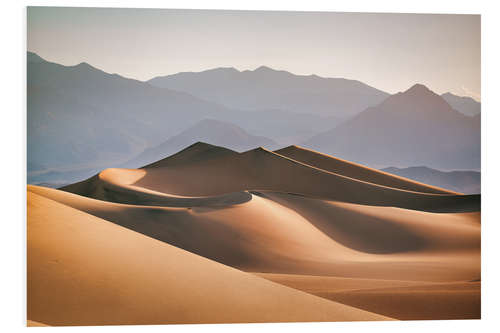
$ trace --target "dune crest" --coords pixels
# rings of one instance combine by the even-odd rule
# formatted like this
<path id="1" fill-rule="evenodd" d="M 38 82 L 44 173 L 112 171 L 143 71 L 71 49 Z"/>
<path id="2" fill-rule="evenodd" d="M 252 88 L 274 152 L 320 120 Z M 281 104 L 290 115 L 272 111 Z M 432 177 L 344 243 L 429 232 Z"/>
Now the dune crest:
<path id="1" fill-rule="evenodd" d="M 321 156 L 321 162 L 314 162 L 325 169 L 310 165 L 283 155 L 278 154 L 261 147 L 241 153 L 235 153 L 210 145 L 197 143 L 163 160 L 157 166 L 140 169 L 141 176 L 132 184 L 128 184 L 129 177 L 106 178 L 106 186 L 114 192 L 125 192 L 132 189 L 129 185 L 133 185 L 135 190 L 151 191 L 180 196 L 218 196 L 224 194 L 252 190 L 263 190 L 298 194 L 310 197 L 369 205 L 388 206 L 430 211 L 476 211 L 480 204 L 478 195 L 462 195 L 452 192 L 447 192 L 409 180 L 379 172 L 327 156 Z M 95 198 L 104 198 L 103 193 L 99 191 L 104 176 L 101 174 L 85 181 L 64 187 L 63 190 Z M 125 199 L 118 200 L 108 196 L 106 200 L 131 203 Z M 327 170 L 340 163 L 341 167 L 333 168 L 337 173 Z M 306 153 L 310 156 L 318 157 L 314 153 Z M 132 201 L 138 197 L 132 193 Z"/>
<path id="2" fill-rule="evenodd" d="M 197 207 L 201 206 L 212 207 L 232 205 L 240 204 L 249 201 L 252 197 L 249 193 L 244 191 L 208 196 L 184 196 L 151 190 L 143 187 L 133 185 L 147 174 L 143 169 L 119 169 L 113 168 L 104 170 L 97 175 L 85 181 L 64 187 L 70 192 L 75 193 L 81 193 L 93 198 L 119 203 L 134 204 L 153 206 L 184 207 Z"/>
<path id="3" fill-rule="evenodd" d="M 400 189 L 424 193 L 445 194 L 459 194 L 459 193 L 428 185 L 371 168 L 352 162 L 317 152 L 300 146 L 293 145 L 274 151 L 276 153 L 290 158 L 321 169 L 371 183 Z"/>
<path id="4" fill-rule="evenodd" d="M 142 169 L 147 168 L 166 167 L 186 163 L 197 161 L 205 160 L 228 155 L 237 155 L 238 153 L 232 150 L 199 141 L 176 153 L 163 159 L 142 167 Z"/>

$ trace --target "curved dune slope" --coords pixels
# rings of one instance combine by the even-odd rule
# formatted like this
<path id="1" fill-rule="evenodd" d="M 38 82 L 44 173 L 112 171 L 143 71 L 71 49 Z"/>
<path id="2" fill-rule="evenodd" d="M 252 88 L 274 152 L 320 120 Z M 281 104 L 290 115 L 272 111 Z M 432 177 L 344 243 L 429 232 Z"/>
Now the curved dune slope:
<path id="1" fill-rule="evenodd" d="M 53 189 L 29 186 L 30 191 L 194 253 L 246 271 L 395 279 L 407 279 L 423 281 L 454 281 L 477 279 L 479 267 L 480 238 L 479 213 L 442 214 L 419 212 L 397 208 L 373 207 L 303 198 L 286 194 L 266 193 L 266 197 L 253 196 L 249 202 L 240 205 L 215 208 L 177 208 L 138 206 L 111 203 L 87 198 Z M 436 270 L 436 264 L 443 268 Z"/>
<path id="2" fill-rule="evenodd" d="M 27 270 L 28 320 L 49 325 L 96 325 L 247 322 L 369 320 L 385 320 L 389 318 L 310 295 L 260 278 L 206 259 L 108 222 L 34 193 L 30 189 L 28 193 L 27 258 Z"/>
<path id="3" fill-rule="evenodd" d="M 461 194 L 455 192 L 418 182 L 402 177 L 397 176 L 378 170 L 321 153 L 298 146 L 294 145 L 273 151 L 278 154 L 317 168 L 356 179 L 371 183 L 404 190 L 426 193 L 443 194 Z"/>
<path id="4" fill-rule="evenodd" d="M 419 251 L 452 251 L 456 250 L 465 251 L 480 251 L 480 236 L 479 213 L 454 213 L 442 214 L 417 211 L 391 207 L 382 207 L 361 205 L 331 201 L 318 200 L 296 196 L 270 192 L 265 194 L 266 197 L 284 206 L 294 210 L 313 224 L 324 233 L 337 240 L 350 248 L 369 253 L 389 253 Z"/>
<path id="5" fill-rule="evenodd" d="M 218 155 L 218 151 L 213 145 L 208 156 L 216 155 L 208 159 L 206 151 L 201 152 L 205 158 L 201 159 L 197 157 L 199 145 L 195 145 L 172 157 L 176 161 L 182 160 L 181 164 L 175 163 L 167 167 L 144 168 L 140 170 L 141 174 L 133 184 L 135 191 L 148 191 L 161 192 L 165 194 L 185 196 L 217 196 L 224 194 L 249 190 L 265 190 L 299 194 L 311 197 L 369 205 L 391 206 L 430 211 L 475 211 L 480 208 L 479 195 L 435 194 L 409 191 L 371 183 L 320 169 L 297 161 L 261 148 L 241 153 Z M 122 203 L 137 203 L 137 196 L 122 186 L 113 186 L 108 184 L 125 184 L 129 177 L 115 172 L 116 177 L 107 177 L 103 175 L 112 173 L 108 170 L 86 181 L 65 187 L 63 190 L 91 197 Z M 162 165 L 168 165 L 169 158 L 163 160 Z M 244 196 L 240 195 L 236 202 L 240 202 Z M 356 171 L 350 170 L 348 174 L 353 175 Z M 352 169 L 359 169 L 356 165 Z M 116 194 L 117 190 L 122 193 Z"/>
<path id="6" fill-rule="evenodd" d="M 161 192 L 134 185 L 132 184 L 146 175 L 146 171 L 139 169 L 123 169 L 111 168 L 103 171 L 97 175 L 82 182 L 70 185 L 64 189 L 70 192 L 82 194 L 94 198 L 113 202 L 124 203 L 131 203 L 140 205 L 178 207 L 214 207 L 240 204 L 251 200 L 251 195 L 245 191 L 208 196 L 183 196 Z"/>

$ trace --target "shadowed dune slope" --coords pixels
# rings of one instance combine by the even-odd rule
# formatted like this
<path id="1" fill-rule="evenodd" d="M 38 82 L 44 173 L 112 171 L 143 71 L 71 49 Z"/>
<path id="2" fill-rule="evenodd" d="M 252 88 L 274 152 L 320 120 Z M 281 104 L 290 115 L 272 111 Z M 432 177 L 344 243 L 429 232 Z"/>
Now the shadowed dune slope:
<path id="1" fill-rule="evenodd" d="M 279 273 L 428 281 L 460 281 L 476 279 L 479 275 L 480 234 L 479 213 L 430 213 L 387 207 L 376 207 L 325 201 L 278 193 L 266 193 L 263 197 L 252 194 L 252 199 L 242 204 L 217 207 L 173 208 L 117 204 L 88 198 L 49 188 L 29 186 L 28 190 L 61 203 L 202 256 L 246 271 Z"/>
<path id="2" fill-rule="evenodd" d="M 440 188 L 428 185 L 371 168 L 311 150 L 297 146 L 290 146 L 274 151 L 276 153 L 306 164 L 331 172 L 371 183 L 405 190 L 427 193 L 442 194 L 460 194 L 455 192 Z"/>
<path id="3" fill-rule="evenodd" d="M 252 322 L 366 320 L 385 320 L 389 318 L 327 300 L 285 287 L 206 259 L 153 239 L 28 191 L 27 260 L 28 279 L 27 284 L 28 320 L 52 325 L 93 325 L 195 323 Z"/>
<path id="4" fill-rule="evenodd" d="M 480 251 L 480 213 L 449 213 L 445 214 L 433 213 L 389 207 L 381 207 L 361 205 L 340 202 L 319 200 L 277 193 L 265 193 L 266 197 L 284 206 L 294 210 L 323 232 L 348 247 L 362 252 L 375 253 L 391 253 L 415 251 L 455 251 Z"/>
<path id="5" fill-rule="evenodd" d="M 113 196 L 108 193 L 121 189 L 112 185 L 126 183 L 132 185 L 134 191 L 142 192 L 146 190 L 181 196 L 212 196 L 249 190 L 264 190 L 299 194 L 311 197 L 369 205 L 391 206 L 430 211 L 478 211 L 480 204 L 480 195 L 436 194 L 410 191 L 384 186 L 353 178 L 362 167 L 346 164 L 350 177 L 321 169 L 272 152 L 260 147 L 243 153 L 230 153 L 223 148 L 210 146 L 210 149 L 202 149 L 208 145 L 199 143 L 191 146 L 180 153 L 157 163 L 155 167 L 147 167 L 138 171 L 131 170 L 119 173 L 115 172 L 116 177 L 104 177 L 106 171 L 88 180 L 62 188 L 70 192 L 100 199 L 124 203 L 136 203 L 137 197 L 135 192 L 131 195 Z M 131 177 L 136 179 L 132 184 L 128 181 Z"/>

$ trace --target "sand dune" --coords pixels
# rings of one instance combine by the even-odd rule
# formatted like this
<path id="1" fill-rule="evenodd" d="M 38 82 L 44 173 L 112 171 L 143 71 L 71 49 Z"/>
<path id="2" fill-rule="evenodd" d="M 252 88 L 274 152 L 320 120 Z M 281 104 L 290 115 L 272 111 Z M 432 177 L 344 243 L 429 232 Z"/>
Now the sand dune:
<path id="1" fill-rule="evenodd" d="M 275 153 L 261 148 L 241 153 L 202 143 L 196 143 L 176 154 L 140 169 L 107 169 L 89 179 L 58 190 L 28 185 L 29 301 L 29 319 L 50 325 L 98 324 L 356 320 L 386 319 L 375 314 L 400 319 L 478 318 L 480 314 L 480 229 L 480 196 L 458 194 L 402 178 L 297 147 L 289 147 Z"/>
<path id="2" fill-rule="evenodd" d="M 337 158 L 294 145 L 275 151 L 278 154 L 327 171 L 375 184 L 406 190 L 426 193 L 445 194 L 460 194 L 458 193 L 421 183 L 405 178 L 397 176 L 358 164 Z"/>
<path id="3" fill-rule="evenodd" d="M 196 157 L 200 150 L 205 157 L 207 150 L 199 149 L 207 144 L 200 143 L 184 150 L 182 154 L 174 155 L 177 163 L 169 164 L 169 158 L 159 162 L 155 168 L 143 168 L 133 185 L 149 190 L 183 196 L 211 196 L 248 190 L 263 190 L 293 193 L 311 197 L 370 205 L 392 206 L 431 211 L 474 211 L 479 209 L 479 195 L 432 194 L 405 190 L 372 183 L 317 168 L 269 151 L 263 148 L 259 148 L 238 154 L 225 154 L 221 157 L 212 155 L 219 155 L 223 149 L 210 149 L 209 158 L 201 159 Z M 86 181 L 65 187 L 66 191 L 100 199 L 124 203 L 136 204 L 137 196 L 112 195 L 102 190 L 103 173 Z M 117 177 L 110 181 L 107 177 L 108 183 L 125 183 L 128 177 Z M 353 164 L 348 174 L 352 176 L 359 168 Z M 167 167 L 157 167 L 161 165 L 170 165 Z"/>
<path id="4" fill-rule="evenodd" d="M 333 292 L 317 293 L 316 295 L 345 304 L 358 307 L 369 311 L 374 309 L 378 313 L 393 317 L 402 320 L 433 320 L 456 319 L 481 319 L 481 286 L 479 282 L 458 282 L 456 283 L 449 283 L 407 287 L 374 289 L 337 293 Z"/>
<path id="5" fill-rule="evenodd" d="M 272 281 L 328 299 L 358 307 L 369 311 L 373 311 L 402 320 L 477 319 L 481 317 L 480 282 L 426 283 L 411 281 L 342 278 L 319 276 L 289 275 L 276 274 L 257 274 L 260 276 Z"/>
<path id="6" fill-rule="evenodd" d="M 141 205 L 179 207 L 213 207 L 223 205 L 233 205 L 243 203 L 251 199 L 251 195 L 247 192 L 243 191 L 209 196 L 184 196 L 166 193 L 152 190 L 132 184 L 146 175 L 145 171 L 141 169 L 120 169 L 112 168 L 103 171 L 88 180 L 76 185 L 76 193 L 91 193 L 90 197 L 116 202 L 132 203 Z"/>
<path id="7" fill-rule="evenodd" d="M 145 166 L 143 168 L 165 167 L 185 164 L 190 162 L 203 161 L 224 156 L 236 156 L 238 153 L 230 149 L 201 142 L 197 142 L 174 154 L 167 158 L 160 160 Z"/>
<path id="8" fill-rule="evenodd" d="M 222 263 L 250 271 L 286 271 L 303 272 L 305 264 L 320 261 L 338 262 L 342 255 L 358 256 L 362 254 L 334 242 L 296 213 L 267 199 L 253 196 L 251 201 L 241 205 L 214 208 L 174 208 L 125 205 L 90 199 L 52 189 L 30 186 L 29 191 L 43 196 L 157 239 Z"/>
<path id="9" fill-rule="evenodd" d="M 294 210 L 316 226 L 319 230 L 349 247 L 365 252 L 374 253 L 387 253 L 442 250 L 447 251 L 462 250 L 479 251 L 480 247 L 479 213 L 457 213 L 445 214 L 433 213 L 389 207 L 378 207 L 312 199 L 275 193 L 266 193 L 266 197 Z"/>
<path id="10" fill-rule="evenodd" d="M 30 191 L 202 256 L 246 271 L 259 272 L 395 279 L 408 279 L 426 281 L 451 281 L 473 279 L 478 277 L 479 264 L 476 259 L 480 251 L 478 214 L 472 213 L 443 214 L 425 213 L 395 208 L 371 207 L 310 199 L 275 193 L 267 193 L 265 197 L 253 195 L 251 200 L 243 204 L 214 208 L 173 208 L 116 204 L 87 198 L 52 189 L 30 186 Z M 444 270 L 435 270 L 440 265 Z M 462 253 L 458 257 L 456 251 Z"/>
<path id="11" fill-rule="evenodd" d="M 360 320 L 385 320 L 389 318 L 326 300 L 279 285 L 203 258 L 128 230 L 38 195 L 28 191 L 28 319 L 52 325 L 93 325 L 237 322 Z"/>

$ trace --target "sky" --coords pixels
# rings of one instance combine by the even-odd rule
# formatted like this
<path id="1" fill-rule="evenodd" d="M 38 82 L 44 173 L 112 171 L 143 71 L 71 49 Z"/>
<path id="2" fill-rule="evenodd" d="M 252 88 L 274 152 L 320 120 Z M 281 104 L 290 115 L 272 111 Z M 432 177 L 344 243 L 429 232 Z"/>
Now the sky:
<path id="1" fill-rule="evenodd" d="M 311 12 L 136 9 L 60 7 L 27 7 L 27 48 L 47 60 L 65 65 L 73 65 L 86 62 L 104 71 L 144 81 L 154 77 L 188 71 L 201 71 L 218 67 L 233 67 L 239 70 L 252 70 L 262 65 L 302 75 L 315 74 L 324 77 L 339 77 L 358 80 L 389 93 L 403 91 L 419 82 L 439 94 L 448 92 L 481 100 L 481 24 L 479 15 L 407 14 Z"/>

